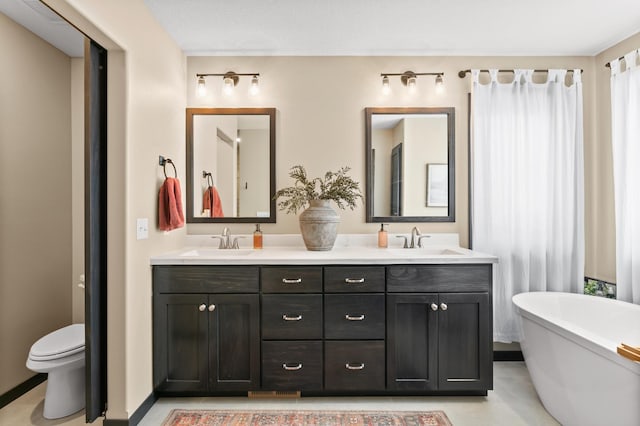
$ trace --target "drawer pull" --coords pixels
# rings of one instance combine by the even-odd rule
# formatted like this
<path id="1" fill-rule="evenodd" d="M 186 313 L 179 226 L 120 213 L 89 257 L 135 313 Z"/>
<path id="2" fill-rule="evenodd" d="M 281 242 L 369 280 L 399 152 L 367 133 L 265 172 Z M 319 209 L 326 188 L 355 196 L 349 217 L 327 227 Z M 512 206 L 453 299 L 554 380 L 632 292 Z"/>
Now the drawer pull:
<path id="1" fill-rule="evenodd" d="M 438 309 L 438 305 L 434 303 L 433 302 L 430 306 L 433 311 L 437 311 Z"/>
<path id="2" fill-rule="evenodd" d="M 198 308 L 200 312 L 204 312 L 205 311 L 207 307 L 206 304 L 200 304 Z"/>
<path id="3" fill-rule="evenodd" d="M 355 279 L 349 278 L 345 278 L 345 283 L 350 284 L 360 284 L 365 282 L 365 278 L 363 277 L 364 278 Z"/>
<path id="4" fill-rule="evenodd" d="M 283 314 L 282 319 L 286 321 L 300 321 L 303 317 L 302 315 L 292 316 L 286 315 L 288 314 Z"/>
<path id="5" fill-rule="evenodd" d="M 365 368 L 365 364 L 364 363 L 356 364 L 346 363 L 345 366 L 346 369 L 351 370 L 362 370 Z"/>
<path id="6" fill-rule="evenodd" d="M 442 311 L 446 311 L 448 308 L 448 307 L 445 303 L 441 303 L 440 308 Z"/>
<path id="7" fill-rule="evenodd" d="M 346 316 L 345 314 L 345 319 L 351 321 L 361 321 L 365 319 L 365 314 L 363 314 L 356 316 L 352 316 L 348 314 Z"/>
<path id="8" fill-rule="evenodd" d="M 287 363 L 283 363 L 285 364 L 282 364 L 282 368 L 287 371 L 296 371 L 302 369 L 303 365 L 302 363 L 299 363 L 295 365 L 288 365 Z"/>
<path id="9" fill-rule="evenodd" d="M 282 281 L 282 283 L 287 284 L 298 284 L 302 283 L 302 278 L 292 279 L 283 278 Z"/>

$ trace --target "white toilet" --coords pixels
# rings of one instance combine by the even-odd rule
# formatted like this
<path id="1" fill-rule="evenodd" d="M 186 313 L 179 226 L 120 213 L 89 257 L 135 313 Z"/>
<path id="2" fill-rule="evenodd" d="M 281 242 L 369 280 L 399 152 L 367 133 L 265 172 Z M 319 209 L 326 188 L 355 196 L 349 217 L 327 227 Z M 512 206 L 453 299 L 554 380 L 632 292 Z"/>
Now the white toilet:
<path id="1" fill-rule="evenodd" d="M 81 410 L 85 405 L 85 343 L 84 324 L 74 324 L 52 332 L 41 338 L 32 345 L 26 365 L 30 370 L 40 373 L 48 373 L 48 379 L 45 398 L 43 416 L 48 419 L 54 419 L 64 417 Z"/>

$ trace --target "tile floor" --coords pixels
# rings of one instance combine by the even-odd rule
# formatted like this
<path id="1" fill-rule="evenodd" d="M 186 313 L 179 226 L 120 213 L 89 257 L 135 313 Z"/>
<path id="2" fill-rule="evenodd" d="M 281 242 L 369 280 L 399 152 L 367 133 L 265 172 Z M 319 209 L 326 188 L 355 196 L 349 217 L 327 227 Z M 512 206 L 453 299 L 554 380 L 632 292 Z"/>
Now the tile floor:
<path id="1" fill-rule="evenodd" d="M 476 426 L 559 425 L 542 406 L 532 386 L 528 372 L 523 362 L 495 362 L 494 367 L 494 390 L 486 397 L 323 397 L 292 399 L 250 399 L 237 397 L 233 398 L 161 398 L 151 409 L 140 423 L 139 426 L 159 426 L 173 408 L 214 409 L 276 409 L 340 410 L 393 410 L 397 411 L 444 410 L 454 426 Z M 44 383 L 0 410 L 0 426 L 15 426 L 30 425 L 45 426 L 54 425 L 71 426 L 84 425 L 84 411 L 65 418 L 53 421 L 42 418 L 42 411 L 45 386 Z M 102 424 L 99 420 L 93 424 Z"/>

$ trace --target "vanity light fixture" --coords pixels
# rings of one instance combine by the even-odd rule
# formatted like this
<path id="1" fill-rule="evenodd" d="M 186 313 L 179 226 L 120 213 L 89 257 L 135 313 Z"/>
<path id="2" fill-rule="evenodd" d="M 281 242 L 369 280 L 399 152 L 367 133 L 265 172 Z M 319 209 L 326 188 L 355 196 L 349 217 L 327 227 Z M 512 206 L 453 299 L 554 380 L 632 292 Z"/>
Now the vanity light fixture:
<path id="1" fill-rule="evenodd" d="M 400 76 L 401 81 L 408 89 L 410 93 L 415 93 L 417 86 L 417 76 L 436 76 L 435 82 L 436 84 L 436 93 L 441 93 L 444 89 L 444 84 L 443 80 L 444 72 L 417 73 L 410 71 L 406 71 L 403 73 L 384 73 L 380 74 L 382 78 L 382 89 L 384 94 L 388 94 L 390 91 L 389 76 Z"/>
<path id="2" fill-rule="evenodd" d="M 390 86 L 389 79 L 387 75 L 383 75 L 382 84 L 382 91 L 384 95 L 388 95 L 390 92 Z"/>
<path id="3" fill-rule="evenodd" d="M 197 79 L 197 90 L 196 92 L 198 97 L 204 97 L 206 94 L 206 84 L 205 77 L 214 76 L 223 78 L 223 90 L 225 94 L 230 95 L 238 83 L 241 76 L 251 76 L 252 78 L 250 84 L 249 94 L 253 95 L 257 94 L 259 90 L 259 83 L 258 79 L 259 73 L 237 73 L 230 71 L 224 74 L 216 73 L 201 73 L 196 74 Z"/>

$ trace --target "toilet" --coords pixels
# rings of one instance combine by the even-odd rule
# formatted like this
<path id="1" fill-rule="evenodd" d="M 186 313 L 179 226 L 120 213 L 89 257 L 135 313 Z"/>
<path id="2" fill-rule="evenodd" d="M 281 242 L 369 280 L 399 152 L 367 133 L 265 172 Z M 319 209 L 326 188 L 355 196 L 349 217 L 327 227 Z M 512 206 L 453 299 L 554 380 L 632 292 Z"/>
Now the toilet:
<path id="1" fill-rule="evenodd" d="M 48 419 L 55 419 L 67 416 L 80 410 L 85 407 L 85 343 L 84 324 L 73 324 L 52 332 L 41 338 L 32 345 L 26 364 L 27 368 L 35 372 L 48 374 L 43 416 Z"/>

